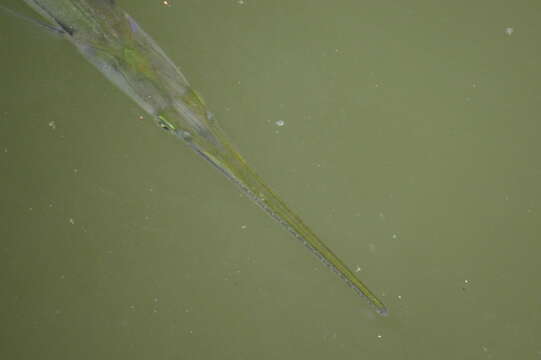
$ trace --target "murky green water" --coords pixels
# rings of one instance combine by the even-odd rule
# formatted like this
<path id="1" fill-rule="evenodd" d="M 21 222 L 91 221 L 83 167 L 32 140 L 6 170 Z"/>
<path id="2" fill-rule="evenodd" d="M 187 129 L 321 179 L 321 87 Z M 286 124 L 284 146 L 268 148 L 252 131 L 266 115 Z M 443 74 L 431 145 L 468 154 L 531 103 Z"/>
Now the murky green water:
<path id="1" fill-rule="evenodd" d="M 382 319 L 320 263 L 245 198 L 218 173 L 174 139 L 156 129 L 140 110 L 81 58 L 68 43 L 11 17 L 0 16 L 2 80 L 0 103 L 1 240 L 0 359 L 541 359 L 540 269 L 541 181 L 539 126 L 541 84 L 539 43 L 541 6 L 528 2 L 437 2 L 279 1 L 223 1 L 171 0 L 172 7 L 142 0 L 120 2 L 173 58 L 204 97 L 236 144 L 259 172 L 388 304 L 390 316 Z M 26 10 L 18 1 L 8 0 L 5 5 Z"/>

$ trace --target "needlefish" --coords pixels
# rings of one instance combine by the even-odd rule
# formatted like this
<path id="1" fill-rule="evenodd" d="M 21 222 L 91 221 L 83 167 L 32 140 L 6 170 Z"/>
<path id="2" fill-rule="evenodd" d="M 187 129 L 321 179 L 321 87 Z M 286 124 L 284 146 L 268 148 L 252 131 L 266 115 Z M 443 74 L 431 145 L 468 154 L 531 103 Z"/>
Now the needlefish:
<path id="1" fill-rule="evenodd" d="M 196 153 L 211 164 L 239 188 L 242 193 L 254 202 L 335 273 L 358 294 L 367 299 L 379 314 L 386 315 L 387 310 L 384 304 L 356 275 L 286 204 L 254 171 L 231 143 L 209 110 L 201 96 L 195 91 L 176 65 L 132 17 L 112 0 L 23 0 L 33 9 L 46 19 L 45 27 L 59 33 L 74 45 L 83 56 L 120 89 L 130 97 L 166 132 L 183 141 Z"/>

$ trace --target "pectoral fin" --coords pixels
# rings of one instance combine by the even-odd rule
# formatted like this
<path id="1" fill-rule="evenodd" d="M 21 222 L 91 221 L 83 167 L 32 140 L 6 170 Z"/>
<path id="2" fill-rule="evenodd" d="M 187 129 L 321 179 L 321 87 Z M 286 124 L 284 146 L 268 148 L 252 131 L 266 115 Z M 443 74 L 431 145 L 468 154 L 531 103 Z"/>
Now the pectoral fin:
<path id="1" fill-rule="evenodd" d="M 59 24 L 60 27 L 56 27 L 52 25 L 31 17 L 25 15 L 9 8 L 2 5 L 0 5 L 0 10 L 2 10 L 8 15 L 16 17 L 41 28 L 53 33 L 57 35 L 63 35 L 67 33 L 71 35 L 71 34 L 67 27 L 62 26 L 62 24 Z"/>

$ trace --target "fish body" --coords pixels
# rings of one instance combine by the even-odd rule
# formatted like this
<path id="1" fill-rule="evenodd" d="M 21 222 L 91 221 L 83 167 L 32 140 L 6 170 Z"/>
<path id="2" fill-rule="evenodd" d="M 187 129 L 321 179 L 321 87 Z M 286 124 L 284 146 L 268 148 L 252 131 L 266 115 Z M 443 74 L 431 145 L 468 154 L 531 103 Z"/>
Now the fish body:
<path id="1" fill-rule="evenodd" d="M 246 195 L 312 252 L 318 258 L 345 281 L 354 291 L 368 300 L 379 314 L 386 315 L 388 310 L 378 298 L 320 239 L 264 182 L 253 170 L 230 142 L 208 109 L 203 100 L 191 86 L 186 78 L 160 47 L 136 22 L 133 18 L 112 0 L 23 0 L 30 6 L 58 28 L 89 62 L 130 97 L 153 118 L 156 123 L 167 132 L 185 141 L 191 149 L 214 166 L 238 187 Z"/>

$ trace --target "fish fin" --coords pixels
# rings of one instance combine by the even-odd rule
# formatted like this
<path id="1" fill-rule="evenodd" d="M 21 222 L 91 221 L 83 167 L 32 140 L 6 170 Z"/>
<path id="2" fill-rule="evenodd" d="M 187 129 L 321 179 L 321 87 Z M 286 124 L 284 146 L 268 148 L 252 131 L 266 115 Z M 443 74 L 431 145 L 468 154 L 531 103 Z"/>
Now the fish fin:
<path id="1" fill-rule="evenodd" d="M 71 35 L 70 31 L 67 30 L 70 28 L 60 25 L 60 27 L 56 27 L 52 25 L 39 20 L 28 16 L 18 12 L 10 8 L 0 5 L 0 10 L 2 10 L 9 15 L 16 17 L 41 28 L 53 33 L 57 35 L 62 35 L 67 33 Z"/>

